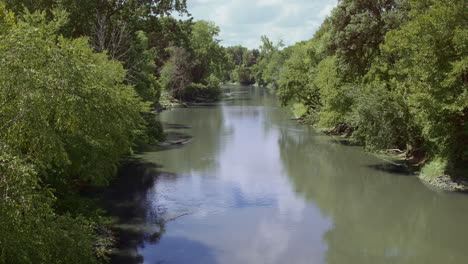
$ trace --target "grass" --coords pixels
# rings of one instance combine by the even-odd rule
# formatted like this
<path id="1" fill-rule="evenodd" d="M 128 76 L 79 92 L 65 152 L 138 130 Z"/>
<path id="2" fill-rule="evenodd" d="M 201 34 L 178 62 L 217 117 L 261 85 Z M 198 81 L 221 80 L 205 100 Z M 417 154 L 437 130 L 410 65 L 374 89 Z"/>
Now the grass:
<path id="1" fill-rule="evenodd" d="M 420 173 L 421 175 L 419 176 L 431 179 L 446 175 L 447 161 L 440 158 L 436 158 L 431 161 L 423 166 Z"/>

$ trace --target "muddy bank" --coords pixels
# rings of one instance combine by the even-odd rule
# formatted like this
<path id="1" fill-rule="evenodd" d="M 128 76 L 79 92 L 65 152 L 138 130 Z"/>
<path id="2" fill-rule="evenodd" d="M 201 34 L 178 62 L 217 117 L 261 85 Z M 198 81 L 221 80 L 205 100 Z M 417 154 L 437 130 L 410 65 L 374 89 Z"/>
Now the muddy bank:
<path id="1" fill-rule="evenodd" d="M 452 179 L 450 176 L 446 175 L 441 176 L 433 178 L 431 177 L 426 176 L 422 173 L 418 173 L 417 176 L 421 181 L 432 186 L 445 191 L 460 192 L 468 192 L 468 182 L 467 180 L 459 179 Z"/>

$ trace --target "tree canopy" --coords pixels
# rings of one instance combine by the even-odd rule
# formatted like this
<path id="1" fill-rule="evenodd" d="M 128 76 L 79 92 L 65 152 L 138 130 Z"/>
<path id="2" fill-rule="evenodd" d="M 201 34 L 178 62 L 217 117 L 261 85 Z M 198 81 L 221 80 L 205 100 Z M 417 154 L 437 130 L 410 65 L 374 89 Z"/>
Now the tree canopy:
<path id="1" fill-rule="evenodd" d="M 220 29 L 211 22 L 175 19 L 169 16 L 174 11 L 186 13 L 186 2 L 182 0 L 134 1 L 109 0 L 91 1 L 86 0 L 12 1 L 0 1 L 0 224 L 0 263 L 101 263 L 106 261 L 112 242 L 107 233 L 106 219 L 93 203 L 80 195 L 82 189 L 93 186 L 105 186 L 112 180 L 122 158 L 132 153 L 137 145 L 155 143 L 161 138 L 162 130 L 154 115 L 154 109 L 160 104 L 162 93 L 175 97 L 181 93 L 186 101 L 201 97 L 218 98 L 219 84 L 230 66 L 227 54 L 217 38 Z"/>

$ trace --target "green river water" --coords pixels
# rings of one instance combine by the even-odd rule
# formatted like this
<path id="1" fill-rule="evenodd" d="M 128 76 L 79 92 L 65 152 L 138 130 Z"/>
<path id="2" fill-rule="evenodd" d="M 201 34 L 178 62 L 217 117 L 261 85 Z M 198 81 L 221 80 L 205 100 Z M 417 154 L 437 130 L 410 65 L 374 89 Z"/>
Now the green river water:
<path id="1" fill-rule="evenodd" d="M 361 147 L 345 145 L 336 139 L 319 133 L 310 127 L 297 124 L 284 109 L 279 107 L 275 98 L 268 89 L 236 86 L 225 86 L 227 98 L 218 103 L 170 110 L 162 113 L 160 119 L 172 138 L 191 139 L 184 144 L 154 147 L 137 154 L 120 170 L 120 178 L 106 196 L 111 212 L 119 218 L 121 251 L 112 259 L 112 263 L 254 263 L 326 263 L 330 264 L 423 263 L 468 263 L 468 195 L 431 190 L 404 168 L 364 151 Z"/>

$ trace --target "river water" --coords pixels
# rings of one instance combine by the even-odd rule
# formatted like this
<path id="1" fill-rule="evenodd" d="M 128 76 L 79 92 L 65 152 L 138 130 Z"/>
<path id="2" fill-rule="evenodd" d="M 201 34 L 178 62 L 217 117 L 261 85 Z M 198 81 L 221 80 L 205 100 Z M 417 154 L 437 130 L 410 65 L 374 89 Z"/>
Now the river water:
<path id="1" fill-rule="evenodd" d="M 468 195 L 441 192 L 430 189 L 402 167 L 363 151 L 361 147 L 346 145 L 335 139 L 316 132 L 311 128 L 292 121 L 289 114 L 278 106 L 275 98 L 267 89 L 227 85 L 228 98 L 217 104 L 175 109 L 161 113 L 160 119 L 169 133 L 169 139 L 191 139 L 184 144 L 154 147 L 136 154 L 120 171 L 120 178 L 106 195 L 111 212 L 119 218 L 121 249 L 112 259 L 112 263 L 255 263 L 357 263 L 468 263 Z"/>

